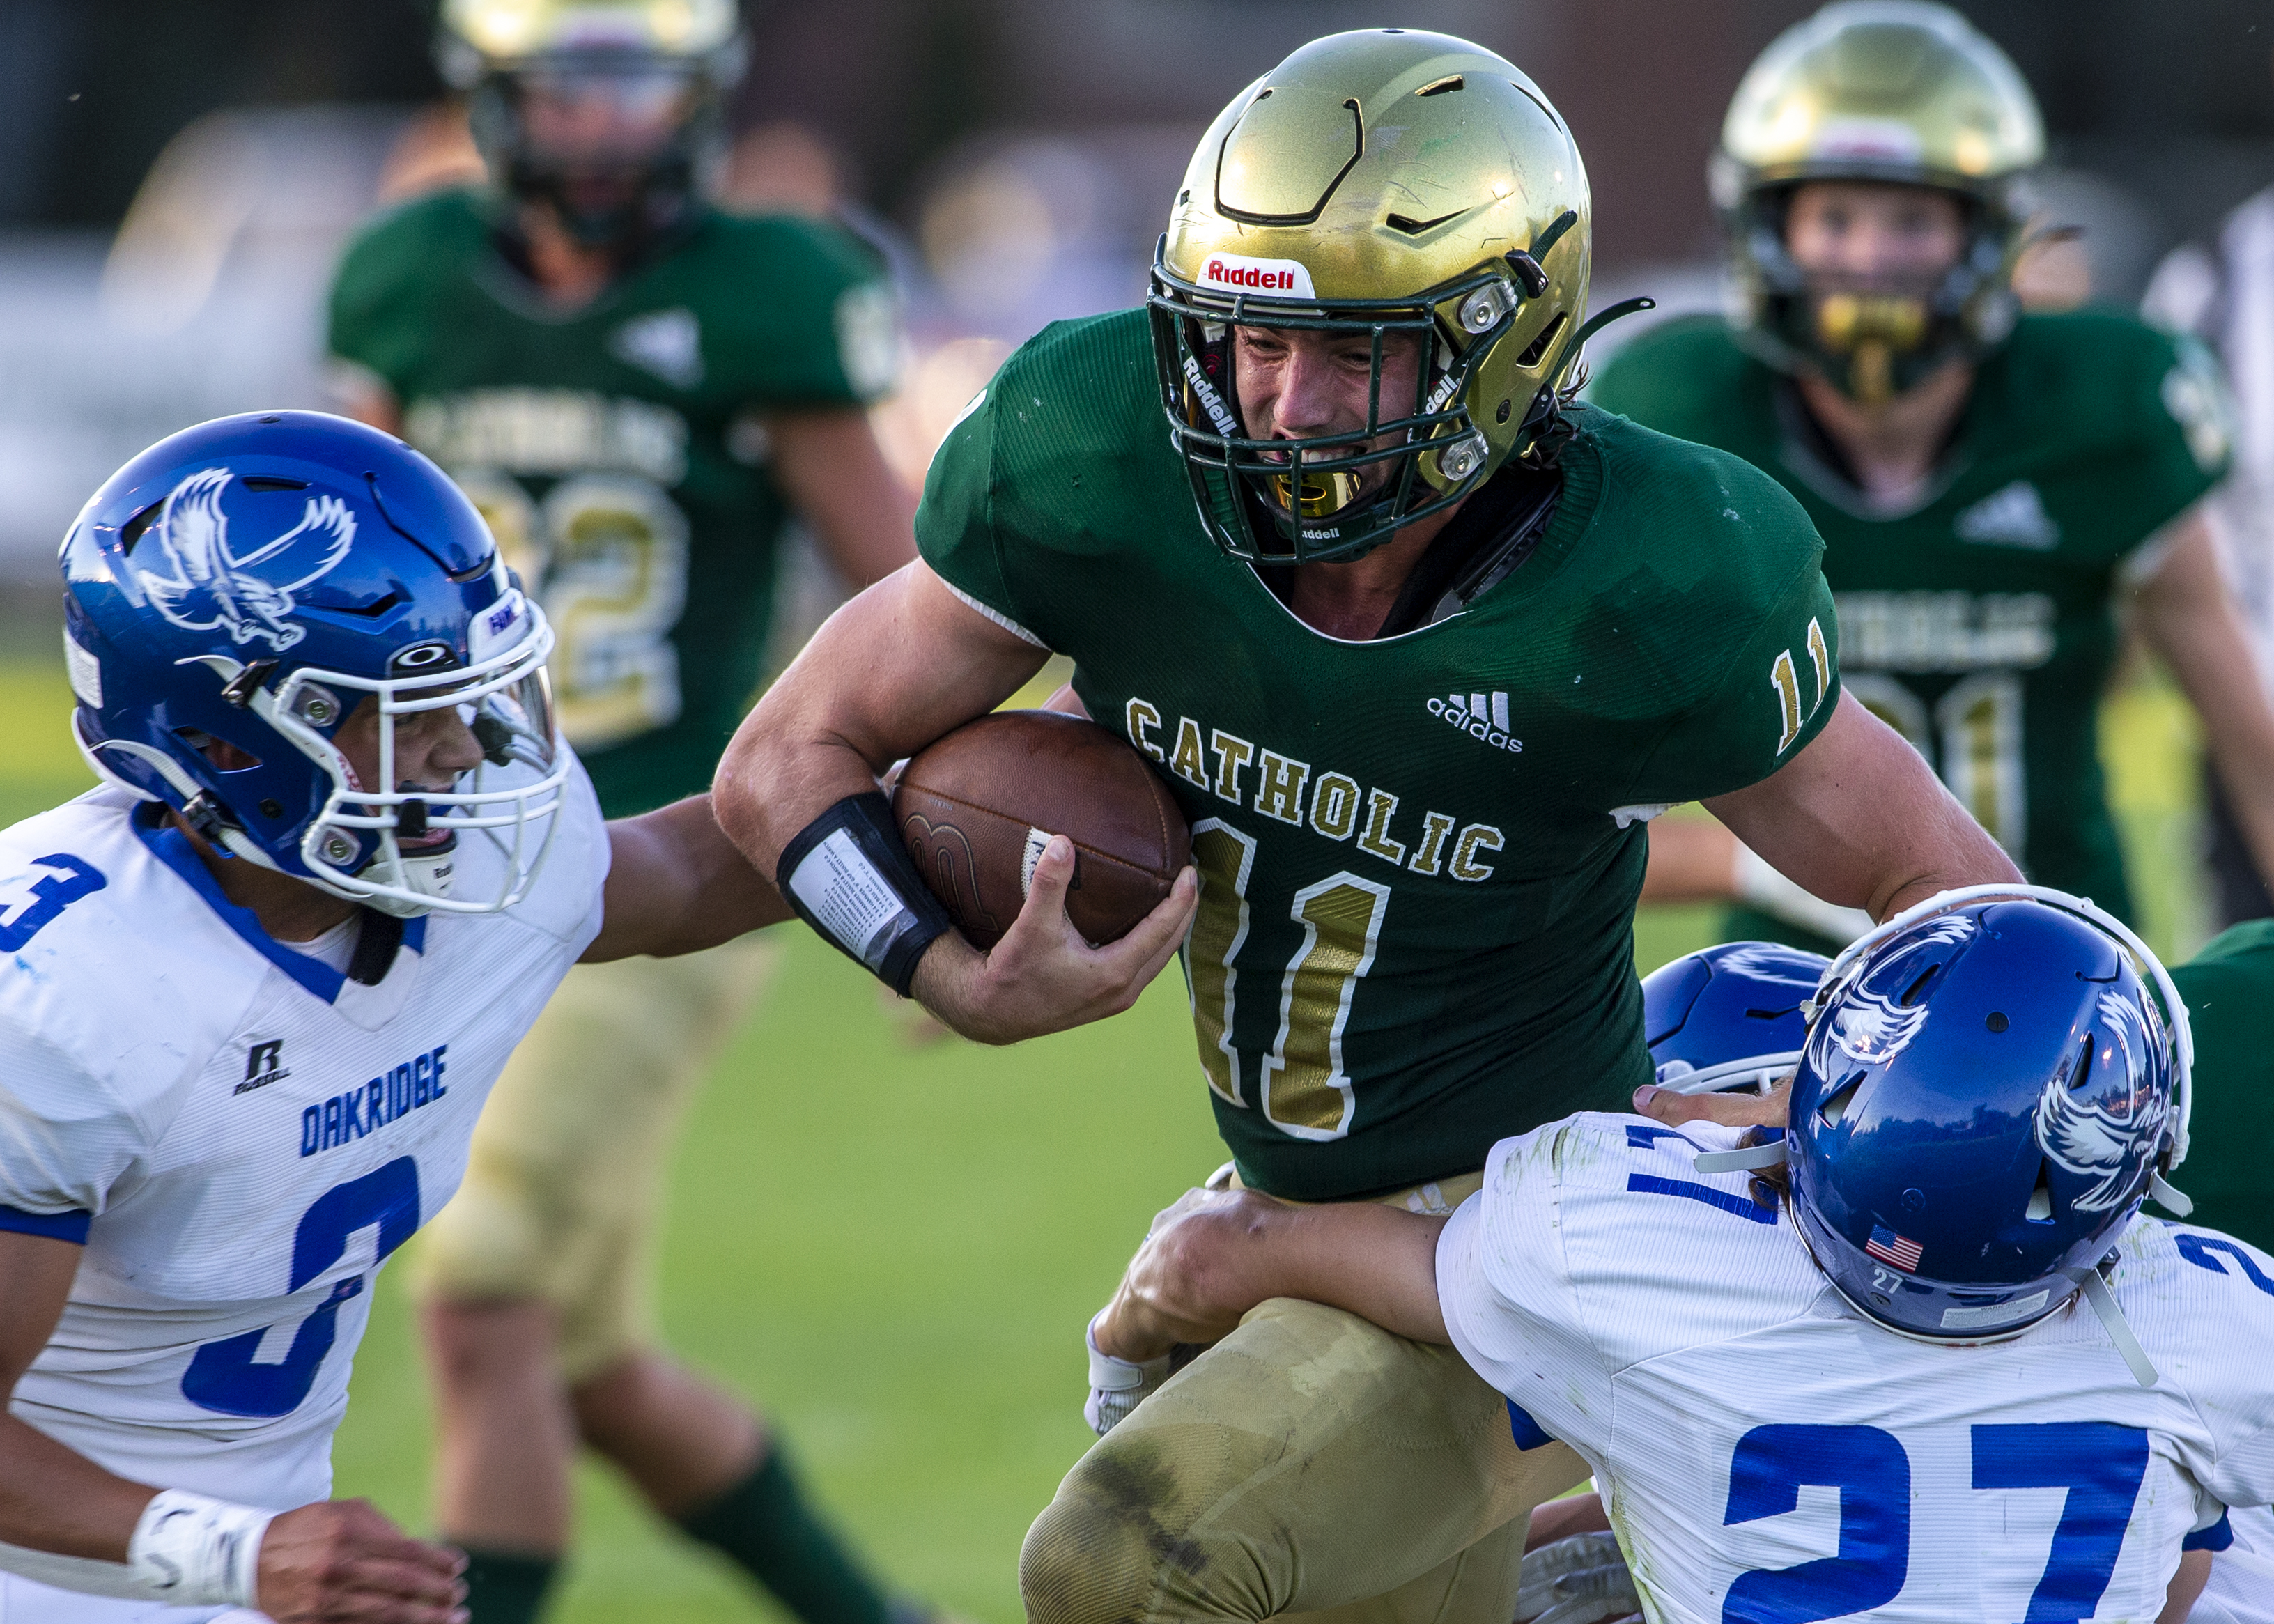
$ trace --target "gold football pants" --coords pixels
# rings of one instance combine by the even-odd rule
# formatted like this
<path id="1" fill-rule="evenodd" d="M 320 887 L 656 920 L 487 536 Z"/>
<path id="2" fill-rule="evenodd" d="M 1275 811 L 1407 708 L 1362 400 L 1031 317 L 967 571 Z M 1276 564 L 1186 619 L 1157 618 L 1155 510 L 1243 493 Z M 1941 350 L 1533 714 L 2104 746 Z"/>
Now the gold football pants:
<path id="1" fill-rule="evenodd" d="M 669 959 L 640 958 L 574 966 L 503 1071 L 477 1123 L 463 1186 L 421 1237 L 413 1258 L 414 1290 L 453 1302 L 540 1298 L 555 1307 L 561 1320 L 560 1371 L 573 1386 L 654 1340 L 653 1277 L 664 1173 L 676 1131 L 702 1078 L 761 993 L 779 953 L 777 944 L 751 936 L 704 952 Z"/>
<path id="2" fill-rule="evenodd" d="M 1505 1402 L 1449 1348 L 1412 1342 L 1335 1308 L 1277 1298 L 1254 1309 L 1231 1335 L 1198 1357 L 1086 1454 L 1028 1533 L 1021 1555 L 1020 1583 L 1029 1624 L 1178 1624 L 1302 1615 L 1338 1624 L 1510 1624 L 1530 1510 L 1587 1478 L 1586 1464 L 1560 1442 L 1519 1450 Z M 1455 1205 L 1480 1182 L 1474 1175 L 1426 1192 Z M 1439 1211 L 1439 1199 L 1396 1201 Z"/>

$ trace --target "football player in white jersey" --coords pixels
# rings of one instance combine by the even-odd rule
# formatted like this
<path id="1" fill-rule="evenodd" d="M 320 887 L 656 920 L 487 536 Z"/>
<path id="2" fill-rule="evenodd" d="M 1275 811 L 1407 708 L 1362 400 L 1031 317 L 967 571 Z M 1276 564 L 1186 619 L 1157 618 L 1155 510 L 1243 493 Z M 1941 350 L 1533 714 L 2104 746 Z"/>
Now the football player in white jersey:
<path id="1" fill-rule="evenodd" d="M 1517 1440 L 1562 1439 L 1588 1459 L 1653 1624 L 1753 1624 L 1852 1616 L 1882 1624 L 2007 1624 L 2010 1620 L 2184 1620 L 2210 1560 L 2227 1510 L 2274 1501 L 2274 1389 L 2263 1367 L 2274 1331 L 2274 1259 L 2221 1234 L 2141 1216 L 2143 1198 L 2185 1207 L 2163 1177 L 2186 1154 L 2189 1049 L 2183 1004 L 2147 949 L 2104 913 L 2057 893 L 1948 894 L 1869 935 L 1826 972 L 1792 1086 L 1788 1132 L 1584 1114 L 1495 1147 L 1482 1190 L 1447 1219 L 1374 1206 L 1290 1208 L 1246 1193 L 1193 1193 L 1163 1217 L 1094 1335 L 1106 1352 L 1133 1360 L 1219 1336 L 1267 1297 L 1305 1297 L 1366 1315 L 1408 1336 L 1450 1342 L 1508 1397 Z"/>
<path id="2" fill-rule="evenodd" d="M 776 895 L 719 834 L 704 797 L 610 825 L 554 727 L 543 668 L 552 634 L 505 568 L 479 516 L 437 467 L 390 435 L 315 413 L 226 417 L 171 436 L 130 462 L 90 499 L 64 542 L 65 637 L 79 741 L 105 786 L 0 834 L 0 1373 L 12 1402 L 0 1422 L 0 1617 L 9 1624 L 271 1617 L 435 1624 L 463 1616 L 456 1555 L 410 1539 L 362 1502 L 329 1503 L 329 1450 L 378 1267 L 456 1189 L 478 1111 L 505 1060 L 573 961 L 695 951 L 787 916 Z"/>

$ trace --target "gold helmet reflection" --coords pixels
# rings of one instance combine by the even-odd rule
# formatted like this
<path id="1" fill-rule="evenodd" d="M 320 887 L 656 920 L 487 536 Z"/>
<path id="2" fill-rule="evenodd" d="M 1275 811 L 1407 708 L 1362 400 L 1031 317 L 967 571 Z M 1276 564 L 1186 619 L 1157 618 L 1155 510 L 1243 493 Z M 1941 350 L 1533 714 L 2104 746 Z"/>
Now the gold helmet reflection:
<path id="1" fill-rule="evenodd" d="M 481 71 L 504 70 L 568 52 L 622 51 L 708 65 L 719 54 L 736 51 L 741 32 L 734 0 L 445 0 L 440 14 L 445 71 L 455 84 L 470 85 Z"/>
<path id="2" fill-rule="evenodd" d="M 633 251 L 680 220 L 703 175 L 724 153 L 723 101 L 744 67 L 744 43 L 734 0 L 443 0 L 436 43 L 436 59 L 447 81 L 469 94 L 471 132 L 493 179 L 516 195 L 551 202 L 569 233 L 588 244 Z M 660 150 L 626 155 L 621 168 L 627 187 L 624 201 L 604 207 L 579 202 L 555 162 L 534 148 L 522 117 L 521 101 L 531 80 L 546 74 L 680 80 L 676 126 Z"/>
<path id="3" fill-rule="evenodd" d="M 1397 527 L 1465 497 L 1512 456 L 1533 452 L 1557 425 L 1557 383 L 1575 350 L 1588 290 L 1591 211 L 1586 172 L 1567 125 L 1532 80 L 1501 56 L 1445 34 L 1390 28 L 1337 34 L 1306 45 L 1231 100 L 1197 147 L 1158 250 L 1148 298 L 1164 405 L 1210 537 L 1236 557 L 1284 562 L 1352 558 L 1389 539 Z M 1230 334 L 1239 324 L 1372 335 L 1374 418 L 1365 432 L 1266 442 L 1249 438 L 1239 418 Z M 1395 401 L 1382 393 L 1382 343 L 1418 338 L 1426 359 L 1413 395 Z"/>
<path id="4" fill-rule="evenodd" d="M 1987 352 L 2010 332 L 2018 307 L 2009 284 L 2029 215 L 2026 179 L 2044 155 L 2042 121 L 2029 87 L 2008 56 L 1952 9 L 1924 0 L 1840 0 L 1780 35 L 1746 73 L 1731 104 L 1708 175 L 1731 260 L 1730 320 L 1758 353 L 1785 371 L 1813 371 L 1856 398 L 1873 404 L 1905 389 L 1950 358 Z M 1789 258 L 1782 237 L 1786 209 L 1796 185 L 1829 178 L 1931 187 L 1955 197 L 1966 214 L 1966 247 L 1948 274 L 1909 284 L 1809 278 Z"/>

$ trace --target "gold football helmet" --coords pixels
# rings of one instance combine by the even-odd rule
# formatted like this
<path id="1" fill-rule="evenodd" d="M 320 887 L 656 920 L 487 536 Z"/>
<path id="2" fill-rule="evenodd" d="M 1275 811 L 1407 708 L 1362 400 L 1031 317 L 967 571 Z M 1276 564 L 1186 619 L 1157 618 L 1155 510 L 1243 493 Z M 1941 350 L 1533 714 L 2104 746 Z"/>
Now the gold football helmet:
<path id="1" fill-rule="evenodd" d="M 1906 389 L 1953 357 L 1984 353 L 2006 338 L 2018 312 L 2010 277 L 2028 221 L 2027 177 L 2044 156 L 2042 121 L 2029 87 L 2007 56 L 1952 9 L 1924 0 L 1839 0 L 1778 37 L 1748 71 L 1735 95 L 1708 177 L 1731 259 L 1730 320 L 1756 351 L 1781 370 L 1816 372 L 1852 397 L 1872 403 Z M 1954 196 L 1966 214 L 1966 244 L 1955 266 L 1931 282 L 1811 278 L 1789 257 L 1783 233 L 1787 205 L 1798 184 L 1831 178 L 1931 187 Z"/>
<path id="2" fill-rule="evenodd" d="M 1444 34 L 1387 28 L 1332 34 L 1305 46 L 1239 94 L 1216 119 L 1196 149 L 1156 254 L 1148 300 L 1164 406 L 1209 534 L 1226 553 L 1258 563 L 1352 559 L 1389 539 L 1397 528 L 1466 497 L 1514 455 L 1547 455 L 1558 420 L 1558 383 L 1577 350 L 1588 288 L 1591 208 L 1587 177 L 1571 133 L 1542 92 L 1505 59 Z M 1361 432 L 1289 439 L 1254 439 L 1241 420 L 1232 336 L 1239 326 L 1362 335 L 1372 341 L 1368 423 Z M 1383 345 L 1401 334 L 1419 338 L 1424 360 L 1411 399 L 1383 398 Z"/>
<path id="3" fill-rule="evenodd" d="M 742 71 L 744 45 L 734 0 L 444 0 L 435 52 L 446 79 L 469 93 L 472 136 L 494 180 L 517 196 L 546 201 L 577 241 L 629 254 L 679 222 L 704 173 L 723 151 L 723 98 Z"/>

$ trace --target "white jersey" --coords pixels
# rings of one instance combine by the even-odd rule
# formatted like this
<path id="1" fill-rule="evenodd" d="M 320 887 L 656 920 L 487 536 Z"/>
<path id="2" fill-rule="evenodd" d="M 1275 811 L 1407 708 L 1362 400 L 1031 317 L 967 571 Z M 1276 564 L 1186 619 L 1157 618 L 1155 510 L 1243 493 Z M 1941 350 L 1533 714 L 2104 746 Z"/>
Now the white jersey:
<path id="1" fill-rule="evenodd" d="M 1543 1433 L 1566 1441 L 1591 1462 L 1653 1624 L 1756 1624 L 1840 1617 L 1883 1624 L 2010 1624 L 2018 1620 L 2155 1620 L 2187 1538 L 2233 1507 L 2274 1502 L 2274 1260 L 2216 1232 L 2138 1220 L 2124 1237 L 2111 1287 L 2162 1379 L 2143 1391 L 2089 1307 L 2072 1306 L 2009 1342 L 1967 1347 L 1924 1343 L 1895 1335 L 1850 1310 L 1817 1268 L 1781 1208 L 1755 1203 L 1748 1175 L 1696 1172 L 1697 1152 L 1733 1147 L 1737 1131 L 1698 1126 L 1684 1136 L 1638 1118 L 1588 1114 L 1495 1146 L 1481 1189 L 1449 1222 L 1437 1251 L 1437 1282 L 1449 1332 L 1467 1361 L 1509 1399 L 1519 1440 Z"/>
<path id="2" fill-rule="evenodd" d="M 599 927 L 608 837 L 581 769 L 565 788 L 550 853 L 524 900 L 502 914 L 412 919 L 387 974 L 371 986 L 274 942 L 223 896 L 182 834 L 154 823 L 123 791 L 99 790 L 0 833 L 0 1227 L 84 1240 L 86 1249 L 58 1327 L 13 1395 L 15 1415 L 118 1475 L 268 1508 L 288 1509 L 329 1495 L 329 1450 L 380 1263 L 448 1200 L 462 1178 L 477 1114 L 507 1057 Z M 483 835 L 460 841 L 461 883 L 478 892 L 504 859 Z M 55 1579 L 55 1560 L 0 1547 L 0 1565 Z"/>
<path id="3" fill-rule="evenodd" d="M 2260 1507 L 2233 1511 L 2230 1517 L 2229 1543 L 2217 1552 L 2209 1582 L 2189 1616 L 2187 1624 L 2274 1624 L 2274 1510 Z"/>

